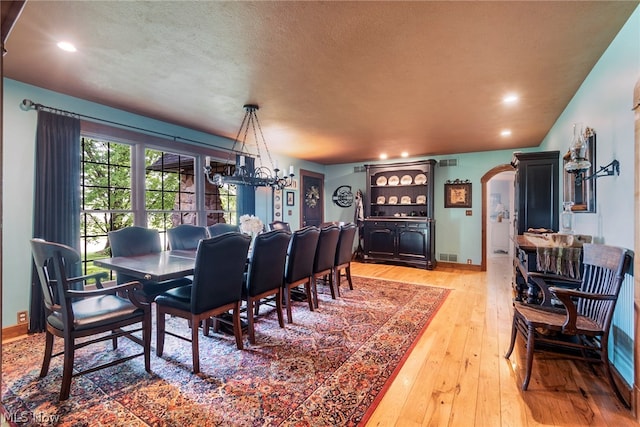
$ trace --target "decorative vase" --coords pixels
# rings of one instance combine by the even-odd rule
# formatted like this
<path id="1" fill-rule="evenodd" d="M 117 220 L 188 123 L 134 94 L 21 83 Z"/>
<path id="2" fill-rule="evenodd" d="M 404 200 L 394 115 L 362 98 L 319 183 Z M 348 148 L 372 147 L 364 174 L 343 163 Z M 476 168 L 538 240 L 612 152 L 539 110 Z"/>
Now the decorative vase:
<path id="1" fill-rule="evenodd" d="M 570 201 L 566 201 L 568 202 L 563 202 L 563 211 L 561 214 L 561 228 L 560 232 L 564 234 L 573 234 L 573 214 L 572 207 L 574 203 Z"/>

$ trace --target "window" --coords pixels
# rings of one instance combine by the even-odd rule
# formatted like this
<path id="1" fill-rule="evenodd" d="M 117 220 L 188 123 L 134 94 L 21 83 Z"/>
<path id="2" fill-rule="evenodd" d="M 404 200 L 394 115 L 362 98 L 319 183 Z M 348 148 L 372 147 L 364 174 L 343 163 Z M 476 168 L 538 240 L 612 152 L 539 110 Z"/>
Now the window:
<path id="1" fill-rule="evenodd" d="M 131 149 L 129 145 L 107 142 L 82 137 L 81 164 L 81 248 L 83 267 L 83 273 L 93 269 L 92 259 L 107 255 L 108 244 L 107 235 L 108 231 L 115 230 L 134 224 L 134 213 L 132 208 Z"/>
<path id="2" fill-rule="evenodd" d="M 92 263 L 93 259 L 110 256 L 107 232 L 134 225 L 158 229 L 164 242 L 166 230 L 181 224 L 209 225 L 219 222 L 237 224 L 237 192 L 235 186 L 219 188 L 209 183 L 194 171 L 202 152 L 189 152 L 192 146 L 172 143 L 172 148 L 177 145 L 182 152 L 167 152 L 162 150 L 161 144 L 148 145 L 143 142 L 106 137 L 99 136 L 91 137 L 84 135 L 81 139 L 82 148 L 81 159 L 81 250 L 84 274 L 99 270 Z"/>

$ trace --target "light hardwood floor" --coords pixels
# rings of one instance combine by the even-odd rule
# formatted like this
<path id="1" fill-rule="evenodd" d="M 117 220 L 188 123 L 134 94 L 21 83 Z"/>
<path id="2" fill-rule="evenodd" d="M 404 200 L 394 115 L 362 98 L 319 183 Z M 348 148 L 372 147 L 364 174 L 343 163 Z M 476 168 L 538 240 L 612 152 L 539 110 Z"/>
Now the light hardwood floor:
<path id="1" fill-rule="evenodd" d="M 615 397 L 598 366 L 592 370 L 587 364 L 536 354 L 529 391 L 521 392 L 524 349 L 523 340 L 519 337 L 510 360 L 503 358 L 510 341 L 512 313 L 511 259 L 503 255 L 488 259 L 488 272 L 479 272 L 438 268 L 433 271 L 392 265 L 352 263 L 352 274 L 451 288 L 451 293 L 418 342 L 368 422 L 366 426 L 479 426 L 610 426 L 614 427 L 638 425 L 630 413 Z"/>

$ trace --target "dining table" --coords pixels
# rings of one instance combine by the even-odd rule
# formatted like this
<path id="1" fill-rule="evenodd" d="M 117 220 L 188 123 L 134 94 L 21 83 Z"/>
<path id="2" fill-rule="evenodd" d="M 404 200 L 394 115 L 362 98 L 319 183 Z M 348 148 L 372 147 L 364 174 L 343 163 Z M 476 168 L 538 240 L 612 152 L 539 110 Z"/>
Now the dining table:
<path id="1" fill-rule="evenodd" d="M 126 274 L 135 278 L 145 280 L 150 280 L 158 282 L 193 275 L 195 266 L 196 250 L 168 250 L 164 251 L 135 256 L 123 256 L 99 259 L 93 261 L 95 265 L 104 268 L 120 273 Z"/>

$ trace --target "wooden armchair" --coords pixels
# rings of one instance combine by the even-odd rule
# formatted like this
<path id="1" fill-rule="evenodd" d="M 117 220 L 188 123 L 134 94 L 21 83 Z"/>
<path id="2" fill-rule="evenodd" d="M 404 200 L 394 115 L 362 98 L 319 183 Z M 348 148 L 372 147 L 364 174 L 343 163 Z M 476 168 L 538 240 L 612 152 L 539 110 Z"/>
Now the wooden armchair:
<path id="1" fill-rule="evenodd" d="M 625 274 L 629 273 L 632 263 L 633 253 L 625 249 L 605 245 L 587 244 L 583 245 L 583 275 L 579 289 L 548 287 L 543 279 L 545 275 L 536 275 L 536 282 L 541 288 L 547 303 L 542 305 L 515 303 L 510 347 L 504 357 L 508 358 L 512 354 L 518 331 L 526 341 L 526 371 L 521 390 L 527 390 L 531 375 L 534 351 L 552 351 L 565 357 L 581 359 L 590 362 L 602 363 L 608 379 L 615 393 L 624 404 L 628 405 L 617 386 L 612 375 L 608 354 L 608 339 L 614 310 Z M 552 297 L 560 301 L 565 308 L 554 307 L 549 303 Z M 557 280 L 557 276 L 549 278 Z"/>
<path id="2" fill-rule="evenodd" d="M 143 304 L 136 299 L 134 291 L 142 287 L 138 281 L 107 288 L 103 287 L 100 281 L 107 274 L 103 273 L 73 277 L 68 276 L 80 262 L 80 255 L 71 247 L 38 239 L 31 239 L 33 258 L 37 269 L 46 309 L 46 327 L 45 350 L 40 378 L 47 375 L 52 357 L 63 355 L 63 372 L 60 396 L 60 402 L 69 398 L 72 377 L 92 372 L 125 362 L 139 356 L 144 356 L 145 370 L 150 373 L 151 313 L 149 304 Z M 126 337 L 142 345 L 142 351 L 135 354 L 123 355 L 112 361 L 74 372 L 75 350 L 80 348 L 111 339 L 115 351 L 118 337 Z M 54 337 L 62 338 L 64 342 L 63 350 L 53 355 Z M 91 281 L 95 282 L 96 290 L 85 290 L 83 286 Z M 132 334 L 142 332 L 142 340 Z"/>

